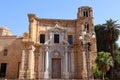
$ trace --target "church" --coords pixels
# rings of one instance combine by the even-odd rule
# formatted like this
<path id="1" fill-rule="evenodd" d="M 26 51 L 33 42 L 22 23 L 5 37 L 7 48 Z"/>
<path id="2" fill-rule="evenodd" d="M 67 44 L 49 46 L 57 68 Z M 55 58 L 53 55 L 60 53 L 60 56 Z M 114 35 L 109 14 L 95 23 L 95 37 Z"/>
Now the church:
<path id="1" fill-rule="evenodd" d="M 24 32 L 22 36 L 17 36 L 13 35 L 11 31 L 8 28 L 4 27 L 0 27 L 0 78 L 15 79 L 69 79 L 79 79 L 86 80 L 88 77 L 92 79 L 93 77 L 92 70 L 92 66 L 95 62 L 96 56 L 97 56 L 96 41 L 94 29 L 94 22 L 93 11 L 91 7 L 87 6 L 83 6 L 79 8 L 78 7 L 77 18 L 75 19 L 53 19 L 39 18 L 34 14 L 28 14 L 28 18 L 29 24 L 28 32 Z M 94 38 L 92 37 L 94 34 Z M 83 33 L 86 32 L 85 34 Z"/>

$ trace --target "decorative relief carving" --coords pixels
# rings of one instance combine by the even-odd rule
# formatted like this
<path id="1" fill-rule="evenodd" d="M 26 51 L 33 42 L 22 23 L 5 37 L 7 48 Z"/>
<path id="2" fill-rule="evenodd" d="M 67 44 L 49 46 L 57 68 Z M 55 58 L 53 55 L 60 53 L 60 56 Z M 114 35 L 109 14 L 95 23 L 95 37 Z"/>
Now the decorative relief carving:
<path id="1" fill-rule="evenodd" d="M 56 51 L 53 55 L 53 57 L 57 57 L 56 58 L 60 57 L 60 54 L 57 52 Z"/>
<path id="2" fill-rule="evenodd" d="M 49 51 L 49 47 L 47 46 L 45 49 L 46 52 Z"/>

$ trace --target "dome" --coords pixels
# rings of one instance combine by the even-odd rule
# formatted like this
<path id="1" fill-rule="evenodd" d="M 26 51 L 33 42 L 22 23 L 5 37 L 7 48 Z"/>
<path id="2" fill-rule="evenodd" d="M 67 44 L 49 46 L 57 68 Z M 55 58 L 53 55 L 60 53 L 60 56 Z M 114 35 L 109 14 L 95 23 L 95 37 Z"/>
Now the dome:
<path id="1" fill-rule="evenodd" d="M 12 33 L 9 29 L 9 28 L 2 26 L 0 28 L 0 36 L 12 36 L 13 34 Z"/>

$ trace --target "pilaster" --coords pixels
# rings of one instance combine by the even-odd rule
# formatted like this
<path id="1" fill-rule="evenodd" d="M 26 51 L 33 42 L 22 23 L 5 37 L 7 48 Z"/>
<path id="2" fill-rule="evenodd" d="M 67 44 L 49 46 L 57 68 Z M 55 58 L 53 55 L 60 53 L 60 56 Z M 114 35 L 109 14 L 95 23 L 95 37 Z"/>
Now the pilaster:
<path id="1" fill-rule="evenodd" d="M 19 79 L 24 79 L 25 67 L 24 69 L 25 65 L 25 50 L 22 50 L 22 54 L 21 65 L 19 73 Z"/>
<path id="2" fill-rule="evenodd" d="M 87 79 L 87 69 L 86 64 L 87 66 L 86 61 L 86 54 L 84 50 L 82 52 L 82 56 L 81 54 L 82 58 L 82 68 L 83 68 L 81 72 L 82 72 L 82 79 Z"/>
<path id="3" fill-rule="evenodd" d="M 35 61 L 34 56 L 35 58 L 34 53 L 35 47 L 32 45 L 29 46 L 29 51 L 28 64 L 27 75 L 27 79 L 35 79 L 35 70 L 34 72 Z"/>

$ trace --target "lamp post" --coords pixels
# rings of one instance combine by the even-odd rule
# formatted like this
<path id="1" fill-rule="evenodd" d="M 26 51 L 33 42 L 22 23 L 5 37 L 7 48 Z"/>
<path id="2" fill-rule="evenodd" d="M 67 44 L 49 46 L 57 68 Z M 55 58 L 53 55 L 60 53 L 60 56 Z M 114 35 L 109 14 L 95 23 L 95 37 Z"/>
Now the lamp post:
<path id="1" fill-rule="evenodd" d="M 85 51 L 86 55 L 86 62 L 87 66 L 86 64 L 87 74 L 87 80 L 90 80 L 91 71 L 90 68 L 90 53 L 89 53 L 91 50 L 91 42 L 89 38 L 90 38 L 90 33 L 86 33 L 88 32 L 86 28 L 82 33 L 83 35 L 82 37 L 82 35 L 79 36 L 79 40 L 81 40 L 81 44 L 84 45 L 85 45 L 85 49 L 86 53 Z M 94 38 L 95 38 L 95 34 L 93 32 L 91 37 Z M 86 39 L 83 39 L 83 37 L 84 35 L 84 38 Z"/>

